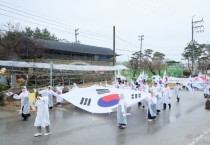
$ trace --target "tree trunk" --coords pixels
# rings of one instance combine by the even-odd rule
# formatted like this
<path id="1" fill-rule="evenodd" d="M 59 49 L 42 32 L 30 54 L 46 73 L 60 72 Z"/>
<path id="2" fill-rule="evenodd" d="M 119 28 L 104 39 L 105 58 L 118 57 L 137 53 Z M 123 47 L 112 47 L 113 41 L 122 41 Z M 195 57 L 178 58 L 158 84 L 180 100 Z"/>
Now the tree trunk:
<path id="1" fill-rule="evenodd" d="M 192 72 L 190 68 L 189 59 L 188 57 L 188 70 L 189 68 L 191 75 L 192 73 Z"/>
<path id="2" fill-rule="evenodd" d="M 135 76 L 137 71 L 135 70 L 134 69 L 133 76 L 134 78 Z"/>

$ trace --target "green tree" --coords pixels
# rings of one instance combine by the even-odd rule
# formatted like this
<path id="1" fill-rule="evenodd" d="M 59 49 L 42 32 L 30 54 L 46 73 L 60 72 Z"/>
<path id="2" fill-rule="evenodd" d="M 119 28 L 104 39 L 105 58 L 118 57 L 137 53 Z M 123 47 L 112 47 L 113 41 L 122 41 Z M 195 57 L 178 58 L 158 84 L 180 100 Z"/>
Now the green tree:
<path id="1" fill-rule="evenodd" d="M 32 37 L 37 39 L 52 40 L 58 40 L 56 36 L 55 35 L 50 33 L 47 29 L 47 28 L 42 29 L 42 30 L 39 28 L 38 27 L 34 30 L 33 30 L 29 27 L 25 27 L 25 29 L 21 32 L 27 37 Z"/>
<path id="2" fill-rule="evenodd" d="M 210 69 L 210 46 L 206 45 L 205 46 L 202 52 L 200 57 L 198 59 L 198 69 L 206 73 L 207 73 L 207 70 Z"/>
<path id="3" fill-rule="evenodd" d="M 42 57 L 44 54 L 44 48 L 41 46 L 43 46 L 40 41 L 39 43 L 35 38 L 32 40 L 28 37 L 34 36 L 34 35 L 41 38 L 45 38 L 40 36 L 42 36 L 42 33 L 38 27 L 35 31 L 35 32 L 32 31 L 30 27 L 26 27 L 25 30 L 21 30 L 21 28 L 19 24 L 17 23 L 18 24 L 6 23 L 8 24 L 2 26 L 0 36 L 0 54 L 1 52 L 0 59 L 12 60 L 27 59 L 29 60 L 27 61 L 35 61 L 39 58 L 43 58 Z M 45 36 L 46 36 L 51 34 L 47 32 L 47 30 L 44 31 Z"/>
<path id="4" fill-rule="evenodd" d="M 202 54 L 204 54 L 204 50 L 205 46 L 204 44 L 188 44 L 186 48 L 185 46 L 184 53 L 183 51 L 182 55 L 185 60 L 187 60 L 188 64 L 188 69 L 189 69 L 191 73 L 195 71 L 196 67 L 195 69 L 195 64 L 200 62 L 203 56 Z"/>
<path id="5" fill-rule="evenodd" d="M 34 31 L 29 27 L 25 27 L 25 28 L 26 29 L 21 32 L 27 37 L 32 37 L 34 35 Z"/>
<path id="6" fill-rule="evenodd" d="M 1 58 L 2 59 L 18 59 L 17 53 L 17 49 L 16 49 L 19 45 L 20 44 L 20 40 L 22 40 L 23 36 L 21 32 L 20 31 L 20 25 L 18 23 L 14 24 L 10 23 L 6 23 L 8 24 L 3 25 L 1 29 L 0 45 L 2 49 L 1 50 L 1 54 L 3 54 Z"/>
<path id="7" fill-rule="evenodd" d="M 139 58 L 140 53 L 139 52 L 135 52 L 134 54 L 133 52 L 131 59 L 129 63 L 130 68 L 133 70 L 133 74 L 132 77 L 136 77 L 135 76 L 140 66 L 140 60 L 139 62 L 140 56 Z"/>
<path id="8" fill-rule="evenodd" d="M 158 52 L 154 52 L 154 50 L 150 49 L 146 49 L 143 54 L 141 54 L 138 52 L 133 53 L 130 62 L 130 66 L 133 70 L 133 78 L 138 70 L 140 71 L 140 69 L 143 70 L 143 69 L 148 71 L 152 73 L 154 75 L 159 74 L 160 76 L 160 71 L 164 68 L 165 68 L 164 62 L 163 62 L 165 54 Z M 140 62 L 140 55 L 142 56 L 141 63 Z"/>

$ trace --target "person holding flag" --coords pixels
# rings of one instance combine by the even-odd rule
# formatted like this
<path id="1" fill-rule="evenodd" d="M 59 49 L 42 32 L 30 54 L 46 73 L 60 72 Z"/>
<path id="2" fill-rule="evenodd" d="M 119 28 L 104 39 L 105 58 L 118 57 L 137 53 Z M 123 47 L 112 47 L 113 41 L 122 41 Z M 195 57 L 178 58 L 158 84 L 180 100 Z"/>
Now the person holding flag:
<path id="1" fill-rule="evenodd" d="M 164 85 L 166 83 L 168 83 L 168 77 L 166 73 L 166 69 L 163 76 L 163 81 Z"/>
<path id="2" fill-rule="evenodd" d="M 29 93 L 26 87 L 25 86 L 21 87 L 21 89 L 22 91 L 20 95 L 15 94 L 13 97 L 15 99 L 21 99 L 21 104 L 20 113 L 23 119 L 23 121 L 27 121 L 30 116 L 31 116 L 30 113 L 30 108 L 29 97 Z"/>

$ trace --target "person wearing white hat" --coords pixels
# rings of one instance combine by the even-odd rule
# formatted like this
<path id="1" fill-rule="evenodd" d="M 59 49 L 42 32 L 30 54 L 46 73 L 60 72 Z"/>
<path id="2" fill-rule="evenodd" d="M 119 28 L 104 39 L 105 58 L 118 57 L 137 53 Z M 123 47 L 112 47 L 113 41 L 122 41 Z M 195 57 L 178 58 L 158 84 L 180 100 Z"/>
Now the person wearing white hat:
<path id="1" fill-rule="evenodd" d="M 24 85 L 22 88 L 21 86 L 21 91 L 22 91 L 20 95 L 14 94 L 13 98 L 16 99 L 21 99 L 21 104 L 20 113 L 23 119 L 23 121 L 27 121 L 30 116 L 31 116 L 30 113 L 30 109 L 29 96 L 28 98 L 29 94 L 29 93 L 26 87 Z"/>
<path id="2" fill-rule="evenodd" d="M 157 112 L 156 108 L 157 100 L 155 92 L 156 93 L 154 90 L 150 90 L 151 95 L 150 93 L 149 97 L 148 95 L 146 99 L 148 106 L 148 121 L 152 121 L 156 118 Z"/>
<path id="3" fill-rule="evenodd" d="M 49 111 L 48 106 L 48 92 L 47 90 L 38 91 L 40 92 L 38 93 L 42 95 L 40 96 L 38 96 L 37 99 L 35 106 L 36 107 L 37 115 L 35 121 L 34 126 L 37 127 L 37 133 L 33 135 L 36 137 L 43 135 L 42 133 L 42 127 L 46 129 L 46 133 L 44 135 L 49 135 L 51 134 L 50 129 Z"/>
<path id="4" fill-rule="evenodd" d="M 169 89 L 167 82 L 166 84 L 165 82 L 164 87 L 162 87 L 162 91 L 161 89 L 163 100 L 163 110 L 166 110 L 167 103 L 169 107 L 170 110 L 171 108 L 170 100 L 172 95 L 171 92 L 170 87 Z"/>
<path id="5" fill-rule="evenodd" d="M 58 97 L 60 96 L 53 91 L 51 86 L 48 86 L 48 91 L 47 89 L 48 93 L 48 105 L 49 109 L 52 109 L 53 107 L 53 96 Z"/>
<path id="6" fill-rule="evenodd" d="M 62 83 L 58 83 L 58 85 L 56 87 L 56 93 L 58 94 L 57 98 L 56 96 L 57 106 L 61 105 L 61 104 L 63 100 L 63 98 L 59 96 L 62 94 L 63 90 L 64 87 L 60 84 Z"/>
<path id="7" fill-rule="evenodd" d="M 120 100 L 118 104 L 117 111 L 117 121 L 119 125 L 118 127 L 121 129 L 125 129 L 125 128 L 127 124 L 127 116 L 126 118 L 127 114 L 127 107 L 125 98 L 124 94 L 121 93 L 119 96 L 120 96 Z"/>
<path id="8" fill-rule="evenodd" d="M 157 86 L 157 84 L 158 83 L 154 82 L 152 87 L 150 88 L 152 91 L 152 93 L 153 91 L 157 99 L 156 110 L 157 108 L 157 115 L 160 113 L 161 107 L 162 96 L 161 91 L 161 87 Z"/>

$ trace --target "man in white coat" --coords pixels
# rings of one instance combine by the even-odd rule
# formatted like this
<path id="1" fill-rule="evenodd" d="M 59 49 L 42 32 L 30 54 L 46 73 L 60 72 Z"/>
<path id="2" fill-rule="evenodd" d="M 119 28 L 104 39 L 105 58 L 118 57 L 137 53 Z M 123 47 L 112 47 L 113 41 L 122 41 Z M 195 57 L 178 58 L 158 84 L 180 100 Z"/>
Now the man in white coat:
<path id="1" fill-rule="evenodd" d="M 30 109 L 29 96 L 28 98 L 29 94 L 29 93 L 26 87 L 24 85 L 21 89 L 22 91 L 20 95 L 15 94 L 13 97 L 15 99 L 21 99 L 21 104 L 20 113 L 23 119 L 23 121 L 27 121 L 30 116 Z"/>
<path id="2" fill-rule="evenodd" d="M 49 135 L 51 134 L 50 129 L 49 111 L 48 108 L 48 92 L 47 90 L 44 90 L 39 92 L 39 94 L 41 94 L 41 96 L 38 96 L 37 99 L 35 106 L 36 107 L 37 115 L 35 121 L 34 126 L 37 127 L 37 133 L 33 135 L 36 137 L 37 137 L 42 135 L 42 127 L 45 128 L 46 128 L 46 133 L 44 135 Z"/>
<path id="3" fill-rule="evenodd" d="M 171 94 L 172 96 L 171 92 L 170 88 L 169 88 L 167 83 L 163 85 L 165 86 L 161 88 L 163 89 L 161 90 L 163 99 L 163 110 L 165 110 L 168 103 L 169 109 L 171 109 L 170 98 L 171 100 Z"/>

